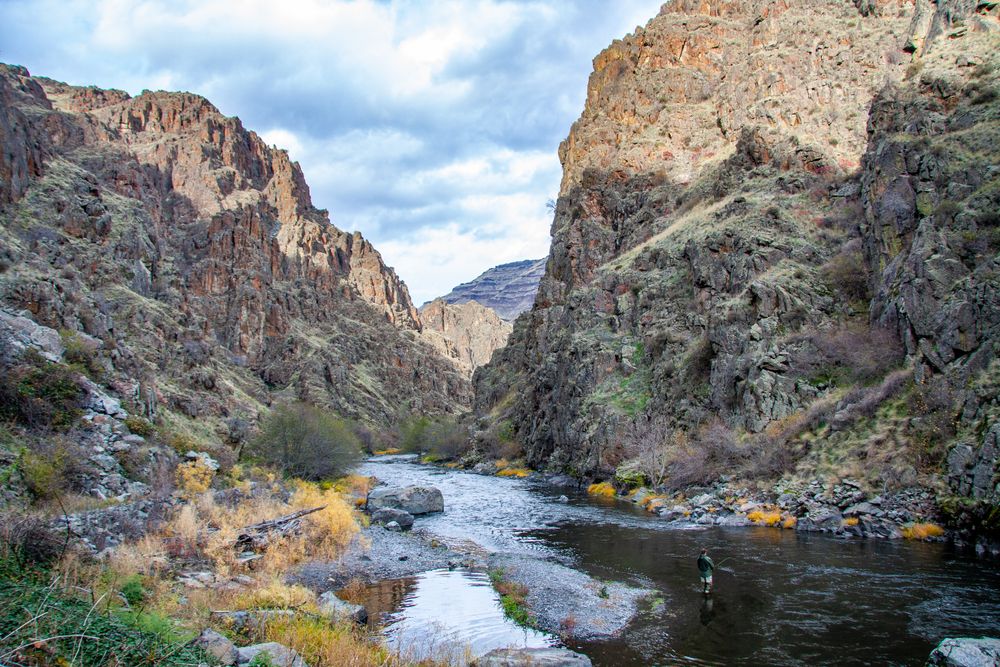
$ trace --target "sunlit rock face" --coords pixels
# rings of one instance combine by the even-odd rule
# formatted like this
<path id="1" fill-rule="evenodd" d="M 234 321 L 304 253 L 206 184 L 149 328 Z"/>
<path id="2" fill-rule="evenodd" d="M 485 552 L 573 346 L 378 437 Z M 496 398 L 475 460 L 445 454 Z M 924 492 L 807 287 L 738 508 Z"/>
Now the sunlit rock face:
<path id="1" fill-rule="evenodd" d="M 4 269 L 0 277 L 0 298 L 6 307 L 28 310 L 36 320 L 54 328 L 82 331 L 105 342 L 121 386 L 147 386 L 161 395 L 161 405 L 203 415 L 252 414 L 278 396 L 308 398 L 350 415 L 378 421 L 409 407 L 436 412 L 458 411 L 471 400 L 468 379 L 450 360 L 419 340 L 420 320 L 406 287 L 367 240 L 331 225 L 327 212 L 313 207 L 303 173 L 284 151 L 268 146 L 236 118 L 225 117 L 206 99 L 186 93 L 146 92 L 132 99 L 124 92 L 75 87 L 31 75 L 22 68 L 3 66 L 0 72 L 0 207 Z"/>
<path id="2" fill-rule="evenodd" d="M 454 361 L 470 378 L 475 369 L 489 362 L 495 350 L 505 345 L 512 328 L 511 324 L 501 319 L 495 311 L 474 301 L 450 305 L 442 299 L 436 299 L 420 308 L 420 315 L 423 327 L 421 334 L 423 339 L 433 345 L 443 354 Z"/>
<path id="3" fill-rule="evenodd" d="M 533 308 L 518 319 L 508 343 L 475 375 L 475 410 L 494 419 L 507 420 L 532 465 L 602 476 L 640 455 L 636 443 L 665 442 L 677 460 L 702 461 L 705 478 L 746 471 L 751 462 L 705 451 L 715 423 L 749 446 L 762 477 L 794 472 L 862 475 L 873 485 L 931 483 L 944 452 L 965 437 L 973 451 L 1000 414 L 995 396 L 997 328 L 997 155 L 998 11 L 995 3 L 874 0 L 673 0 L 637 32 L 617 41 L 595 58 L 585 108 L 560 148 L 564 176 L 552 226 L 552 245 Z M 944 423 L 957 423 L 935 436 L 935 464 L 926 463 L 921 391 L 935 378 L 945 378 Z M 910 368 L 909 383 L 876 395 L 871 388 L 902 368 Z M 892 399 L 902 406 L 869 433 L 867 416 Z"/>

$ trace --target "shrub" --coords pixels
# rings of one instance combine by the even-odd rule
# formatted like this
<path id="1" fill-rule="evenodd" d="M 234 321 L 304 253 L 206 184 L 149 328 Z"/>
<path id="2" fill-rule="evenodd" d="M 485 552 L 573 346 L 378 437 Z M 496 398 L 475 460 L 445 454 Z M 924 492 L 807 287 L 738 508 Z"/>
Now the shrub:
<path id="1" fill-rule="evenodd" d="M 289 475 L 311 480 L 339 477 L 347 473 L 361 458 L 360 445 L 349 424 L 335 416 L 301 402 L 276 408 L 263 422 L 259 436 L 253 440 L 249 448 L 250 453 L 279 468 Z"/>
<path id="2" fill-rule="evenodd" d="M 499 471 L 496 476 L 503 477 L 509 477 L 524 478 L 530 476 L 530 469 L 515 467 L 510 467 Z"/>
<path id="3" fill-rule="evenodd" d="M 856 383 L 869 384 L 884 377 L 887 373 L 902 364 L 904 356 L 902 347 L 897 336 L 887 329 L 845 325 L 829 329 L 815 330 L 799 339 L 805 344 L 794 353 L 792 366 L 801 377 L 807 377 L 812 383 L 840 386 Z"/>
<path id="4" fill-rule="evenodd" d="M 125 580 L 120 588 L 120 593 L 131 607 L 138 607 L 146 600 L 147 593 L 143 585 L 142 578 L 138 575 L 132 575 Z"/>
<path id="5" fill-rule="evenodd" d="M 177 487 L 181 495 L 189 500 L 198 497 L 210 488 L 215 471 L 200 459 L 196 459 L 178 465 L 175 474 Z"/>
<path id="6" fill-rule="evenodd" d="M 868 302 L 871 297 L 871 290 L 865 265 L 860 251 L 839 252 L 821 267 L 821 272 L 824 280 L 832 289 L 841 293 L 850 301 L 857 301 Z"/>
<path id="7" fill-rule="evenodd" d="M 945 532 L 941 526 L 931 523 L 913 523 L 902 528 L 902 534 L 905 539 L 911 539 L 924 540 L 942 536 Z"/>
<path id="8" fill-rule="evenodd" d="M 144 418 L 137 416 L 130 416 L 125 419 L 125 424 L 131 433 L 144 437 L 151 437 L 155 432 L 155 427 L 151 422 Z"/>
<path id="9" fill-rule="evenodd" d="M 0 560 L 8 560 L 15 563 L 20 567 L 35 566 L 45 567 L 59 558 L 65 550 L 68 543 L 68 535 L 54 532 L 47 521 L 37 515 L 9 513 L 0 517 Z"/>
<path id="10" fill-rule="evenodd" d="M 780 512 L 776 511 L 766 511 L 756 510 L 750 512 L 747 516 L 748 520 L 754 523 L 766 526 L 773 527 L 782 523 L 782 516 Z"/>
<path id="11" fill-rule="evenodd" d="M 615 490 L 612 484 L 604 482 L 590 484 L 587 491 L 589 495 L 607 498 L 613 498 L 615 495 Z"/>
<path id="12" fill-rule="evenodd" d="M 65 366 L 47 361 L 34 351 L 28 351 L 20 362 L 11 367 L 0 369 L 0 416 L 16 420 L 31 427 L 61 430 L 65 430 L 72 426 L 80 416 L 84 392 L 77 373 Z"/>
<path id="13" fill-rule="evenodd" d="M 67 364 L 73 366 L 83 373 L 95 379 L 101 378 L 105 372 L 98 358 L 98 344 L 81 336 L 76 332 L 68 330 L 61 330 L 60 335 L 65 351 L 63 357 Z"/>

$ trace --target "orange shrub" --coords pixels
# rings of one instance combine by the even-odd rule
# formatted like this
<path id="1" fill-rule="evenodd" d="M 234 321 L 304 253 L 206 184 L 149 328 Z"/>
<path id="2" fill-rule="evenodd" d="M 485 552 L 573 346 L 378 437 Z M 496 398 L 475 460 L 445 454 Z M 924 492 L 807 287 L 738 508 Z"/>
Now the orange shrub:
<path id="1" fill-rule="evenodd" d="M 931 523 L 914 523 L 902 528 L 903 537 L 907 539 L 915 539 L 922 540 L 942 536 L 945 531 L 941 526 Z"/>
<path id="2" fill-rule="evenodd" d="M 845 527 L 851 527 L 859 525 L 859 519 L 855 517 L 851 517 L 843 520 L 841 525 Z"/>
<path id="3" fill-rule="evenodd" d="M 600 497 L 611 498 L 615 497 L 615 489 L 610 483 L 605 482 L 591 484 L 588 488 L 588 494 Z"/>
<path id="4" fill-rule="evenodd" d="M 503 477 L 511 477 L 524 478 L 530 476 L 530 471 L 525 468 L 506 468 L 498 472 L 496 476 Z"/>
<path id="5" fill-rule="evenodd" d="M 776 526 L 782 522 L 782 517 L 780 512 L 776 511 L 770 511 L 754 510 L 747 515 L 748 520 L 754 523 L 766 526 Z"/>

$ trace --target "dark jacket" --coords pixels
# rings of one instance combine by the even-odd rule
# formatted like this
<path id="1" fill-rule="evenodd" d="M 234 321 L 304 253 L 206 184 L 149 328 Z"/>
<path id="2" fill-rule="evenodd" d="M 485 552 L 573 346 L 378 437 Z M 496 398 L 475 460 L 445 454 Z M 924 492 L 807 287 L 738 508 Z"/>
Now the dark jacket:
<path id="1" fill-rule="evenodd" d="M 708 576 L 712 574 L 715 566 L 711 558 L 706 555 L 700 555 L 697 561 L 697 564 L 699 571 L 703 577 Z"/>

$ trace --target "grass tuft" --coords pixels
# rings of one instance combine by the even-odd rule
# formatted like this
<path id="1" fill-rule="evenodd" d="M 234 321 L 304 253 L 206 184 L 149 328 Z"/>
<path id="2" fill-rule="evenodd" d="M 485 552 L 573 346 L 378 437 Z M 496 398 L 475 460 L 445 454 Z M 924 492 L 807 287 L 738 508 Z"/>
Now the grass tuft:
<path id="1" fill-rule="evenodd" d="M 611 498 L 615 497 L 615 490 L 612 484 L 605 482 L 591 484 L 588 488 L 588 494 L 594 496 L 598 497 Z"/>

